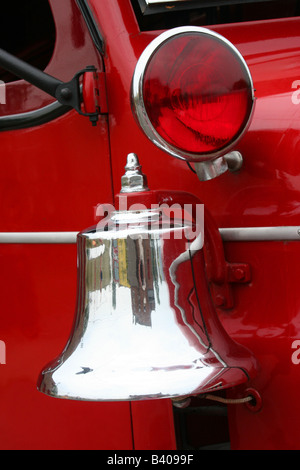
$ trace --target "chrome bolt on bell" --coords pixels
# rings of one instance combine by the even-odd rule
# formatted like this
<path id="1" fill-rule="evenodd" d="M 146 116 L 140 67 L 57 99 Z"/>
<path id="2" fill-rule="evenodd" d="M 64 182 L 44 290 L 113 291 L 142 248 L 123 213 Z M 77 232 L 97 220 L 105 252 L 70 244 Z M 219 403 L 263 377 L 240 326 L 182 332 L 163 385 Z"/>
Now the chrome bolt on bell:
<path id="1" fill-rule="evenodd" d="M 140 164 L 137 155 L 133 153 L 129 153 L 127 157 L 127 163 L 125 167 L 125 173 L 121 179 L 121 193 L 135 192 L 148 191 L 149 189 L 147 184 L 147 180 L 146 176 L 142 173 Z"/>

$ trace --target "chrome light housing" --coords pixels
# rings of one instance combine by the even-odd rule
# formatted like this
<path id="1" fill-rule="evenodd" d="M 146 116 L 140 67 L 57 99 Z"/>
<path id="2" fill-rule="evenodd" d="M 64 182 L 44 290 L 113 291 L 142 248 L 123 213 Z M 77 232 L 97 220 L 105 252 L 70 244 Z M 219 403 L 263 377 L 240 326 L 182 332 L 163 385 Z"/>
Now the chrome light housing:
<path id="1" fill-rule="evenodd" d="M 131 98 L 133 112 L 139 125 L 149 139 L 160 148 L 172 156 L 191 162 L 214 162 L 219 172 L 223 172 L 220 162 L 216 165 L 216 159 L 223 156 L 232 150 L 248 128 L 253 112 L 255 98 L 252 78 L 248 66 L 239 51 L 226 39 L 217 33 L 201 27 L 186 26 L 172 29 L 161 34 L 148 45 L 141 55 L 136 65 L 132 81 Z"/>

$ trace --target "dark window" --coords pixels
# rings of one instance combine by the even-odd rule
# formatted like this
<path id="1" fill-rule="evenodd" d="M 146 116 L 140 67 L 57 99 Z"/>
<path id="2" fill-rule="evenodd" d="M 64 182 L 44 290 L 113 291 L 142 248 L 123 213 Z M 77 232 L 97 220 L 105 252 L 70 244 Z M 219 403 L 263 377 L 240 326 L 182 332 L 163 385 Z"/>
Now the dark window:
<path id="1" fill-rule="evenodd" d="M 48 0 L 32 0 L 28 1 L 20 0 L 16 0 L 9 2 L 2 2 L 1 6 L 0 25 L 0 47 L 42 70 L 47 66 L 51 58 L 53 52 L 55 41 L 56 31 L 51 9 Z M 7 83 L 19 79 L 0 68 L 0 79 Z"/>
<path id="2" fill-rule="evenodd" d="M 193 0 L 175 3 L 171 1 L 151 4 L 145 0 L 131 0 L 139 25 L 141 31 L 167 29 L 179 26 L 189 25 L 202 26 L 250 21 L 273 19 L 291 17 L 300 15 L 300 0 L 269 0 L 265 1 L 259 0 L 223 0 L 217 1 Z M 215 6 L 208 7 L 209 2 Z"/>

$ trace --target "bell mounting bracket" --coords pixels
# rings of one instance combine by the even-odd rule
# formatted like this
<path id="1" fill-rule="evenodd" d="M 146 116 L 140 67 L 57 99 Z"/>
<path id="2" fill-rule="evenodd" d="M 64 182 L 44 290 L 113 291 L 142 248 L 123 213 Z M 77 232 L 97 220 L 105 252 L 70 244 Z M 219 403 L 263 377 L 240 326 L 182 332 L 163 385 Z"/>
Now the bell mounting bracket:
<path id="1" fill-rule="evenodd" d="M 42 71 L 7 52 L 0 48 L 0 66 L 18 77 L 27 81 L 56 99 L 60 103 L 65 106 L 75 109 L 80 114 L 89 118 L 92 124 L 96 126 L 100 112 L 96 103 L 95 112 L 85 112 L 83 109 L 83 99 L 80 79 L 88 72 L 92 72 L 95 76 L 97 71 L 94 66 L 88 66 L 84 69 L 77 72 L 69 82 L 64 82 Z"/>
<path id="2" fill-rule="evenodd" d="M 204 242 L 203 249 L 206 269 L 206 273 L 213 303 L 218 308 L 224 310 L 231 310 L 235 305 L 234 291 L 233 286 L 236 284 L 249 284 L 252 278 L 251 267 L 248 263 L 238 263 L 228 262 L 225 257 L 224 245 L 219 230 L 215 224 L 215 222 L 208 210 L 204 211 Z M 171 207 L 174 203 L 182 206 L 182 204 L 190 204 L 194 209 L 197 204 L 203 204 L 195 195 L 179 191 L 150 190 L 146 187 L 143 192 L 129 192 L 125 191 L 128 205 L 139 204 L 142 196 L 143 204 L 150 208 L 152 204 L 156 205 L 166 204 Z M 124 192 L 116 196 L 118 201 L 124 196 Z"/>

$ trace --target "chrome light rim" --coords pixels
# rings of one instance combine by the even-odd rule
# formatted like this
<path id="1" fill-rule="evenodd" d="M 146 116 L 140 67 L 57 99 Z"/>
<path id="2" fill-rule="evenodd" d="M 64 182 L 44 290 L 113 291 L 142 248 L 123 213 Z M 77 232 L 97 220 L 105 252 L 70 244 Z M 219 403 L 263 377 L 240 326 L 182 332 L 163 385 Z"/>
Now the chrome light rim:
<path id="1" fill-rule="evenodd" d="M 131 85 L 131 103 L 132 111 L 138 123 L 145 134 L 157 147 L 176 158 L 192 162 L 202 162 L 212 160 L 224 155 L 234 148 L 248 129 L 252 118 L 255 104 L 254 88 L 253 81 L 248 65 L 242 55 L 232 43 L 221 35 L 206 28 L 193 26 L 185 26 L 171 29 L 162 33 L 158 36 L 145 48 L 137 62 L 134 72 Z M 186 152 L 170 144 L 160 136 L 152 124 L 147 113 L 143 97 L 143 85 L 145 72 L 148 64 L 155 52 L 166 42 L 172 38 L 187 33 L 196 33 L 211 36 L 218 39 L 226 45 L 230 49 L 240 62 L 245 72 L 250 84 L 251 98 L 251 108 L 248 119 L 243 129 L 237 136 L 235 140 L 231 142 L 226 146 L 216 151 L 205 154 L 199 154 Z"/>

